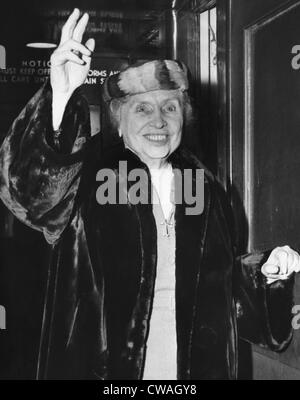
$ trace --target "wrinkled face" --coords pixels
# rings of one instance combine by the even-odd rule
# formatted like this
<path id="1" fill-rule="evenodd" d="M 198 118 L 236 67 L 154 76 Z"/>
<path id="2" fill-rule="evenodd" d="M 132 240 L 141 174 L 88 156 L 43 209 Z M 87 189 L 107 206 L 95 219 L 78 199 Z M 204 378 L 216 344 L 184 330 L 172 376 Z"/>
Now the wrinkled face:
<path id="1" fill-rule="evenodd" d="M 120 112 L 120 124 L 119 128 L 125 144 L 129 146 L 139 156 L 141 160 L 148 164 L 158 159 L 163 159 L 170 155 L 179 145 L 182 137 L 183 115 L 183 111 L 181 97 L 181 92 L 174 90 L 159 90 L 131 96 L 126 103 L 122 104 Z"/>

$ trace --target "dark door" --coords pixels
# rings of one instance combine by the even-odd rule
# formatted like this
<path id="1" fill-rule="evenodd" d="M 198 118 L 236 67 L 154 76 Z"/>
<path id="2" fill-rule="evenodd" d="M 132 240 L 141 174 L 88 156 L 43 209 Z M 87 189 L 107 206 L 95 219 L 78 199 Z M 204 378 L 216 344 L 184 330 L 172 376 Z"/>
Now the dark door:
<path id="1" fill-rule="evenodd" d="M 246 222 L 240 230 L 241 251 L 250 251 L 268 249 L 286 243 L 300 251 L 300 66 L 299 62 L 300 40 L 300 1 L 266 0 L 220 0 L 218 4 L 219 31 L 219 67 L 221 88 L 224 94 L 221 105 L 221 113 L 223 121 L 220 175 L 226 184 L 226 175 L 230 178 L 228 183 L 239 222 L 244 216 Z M 287 351 L 281 354 L 276 354 L 256 348 L 252 348 L 253 372 L 254 379 L 300 379 L 300 331 L 295 329 L 293 342 Z M 300 282 L 297 278 L 295 293 L 295 303 L 300 305 Z"/>

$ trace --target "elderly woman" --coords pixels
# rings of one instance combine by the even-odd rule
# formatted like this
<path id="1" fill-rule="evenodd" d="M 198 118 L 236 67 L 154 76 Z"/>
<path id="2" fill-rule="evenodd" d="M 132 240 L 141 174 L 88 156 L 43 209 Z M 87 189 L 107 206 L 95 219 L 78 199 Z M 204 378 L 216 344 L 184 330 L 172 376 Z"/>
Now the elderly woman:
<path id="1" fill-rule="evenodd" d="M 299 270 L 299 255 L 287 246 L 262 253 L 236 257 L 230 206 L 218 182 L 200 162 L 181 145 L 182 133 L 191 111 L 188 95 L 188 82 L 185 69 L 178 61 L 158 60 L 132 66 L 106 80 L 104 95 L 124 144 L 101 150 L 97 136 L 91 139 L 88 107 L 78 88 L 83 84 L 88 73 L 94 42 L 91 38 L 84 46 L 81 41 L 88 19 L 86 14 L 79 20 L 79 10 L 75 9 L 63 27 L 61 41 L 51 58 L 51 78 L 30 101 L 15 121 L 1 148 L 1 170 L 0 191 L 2 200 L 17 217 L 32 228 L 40 230 L 53 248 L 45 305 L 38 367 L 40 378 L 159 379 L 234 379 L 237 375 L 237 336 L 275 350 L 282 350 L 291 340 L 292 273 Z M 122 181 L 119 170 L 120 161 L 125 163 L 129 174 L 134 170 L 145 171 L 152 195 L 149 202 L 133 203 L 126 190 L 126 203 L 98 202 L 96 194 L 100 184 L 96 179 L 100 171 L 114 171 L 116 182 Z M 173 172 L 204 169 L 204 212 L 190 214 L 186 212 L 189 205 L 184 197 L 181 203 L 173 201 L 177 183 Z M 194 173 L 190 188 L 196 189 L 198 177 Z M 127 186 L 132 189 L 133 182 L 128 178 Z"/>

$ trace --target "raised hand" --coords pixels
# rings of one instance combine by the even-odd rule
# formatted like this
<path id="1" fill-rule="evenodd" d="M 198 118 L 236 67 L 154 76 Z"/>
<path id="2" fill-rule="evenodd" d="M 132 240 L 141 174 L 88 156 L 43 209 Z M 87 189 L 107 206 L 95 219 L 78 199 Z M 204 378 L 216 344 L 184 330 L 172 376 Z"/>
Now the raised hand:
<path id="1" fill-rule="evenodd" d="M 53 95 L 52 104 L 52 119 L 53 129 L 57 130 L 61 123 L 66 105 L 75 89 L 84 83 L 90 69 L 91 55 L 95 47 L 95 43 L 94 39 L 89 39 L 83 46 L 82 38 L 88 22 L 89 17 L 86 12 L 79 20 L 80 12 L 76 7 L 64 25 L 62 29 L 60 44 L 52 54 L 51 57 L 50 80 Z"/>
<path id="2" fill-rule="evenodd" d="M 61 93 L 69 98 L 76 88 L 80 86 L 84 83 L 90 68 L 92 50 L 93 52 L 95 44 L 94 39 L 89 39 L 83 46 L 82 42 L 82 38 L 88 22 L 89 17 L 86 12 L 79 20 L 80 12 L 76 7 L 64 25 L 62 29 L 60 44 L 52 54 L 51 59 L 50 80 L 53 92 L 56 96 Z M 82 57 L 79 57 L 79 53 L 81 53 Z"/>

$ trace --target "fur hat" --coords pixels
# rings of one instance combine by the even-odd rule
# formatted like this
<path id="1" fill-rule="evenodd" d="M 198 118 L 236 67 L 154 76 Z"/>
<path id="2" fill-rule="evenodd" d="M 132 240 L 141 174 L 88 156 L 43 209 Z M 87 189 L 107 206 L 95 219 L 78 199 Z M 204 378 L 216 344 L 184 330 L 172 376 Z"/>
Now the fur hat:
<path id="1" fill-rule="evenodd" d="M 107 78 L 103 86 L 103 97 L 106 102 L 108 102 L 116 98 L 158 90 L 167 90 L 178 89 L 184 91 L 188 89 L 187 67 L 179 61 L 169 60 L 154 60 L 141 63 L 133 64 L 117 74 L 111 76 Z"/>

